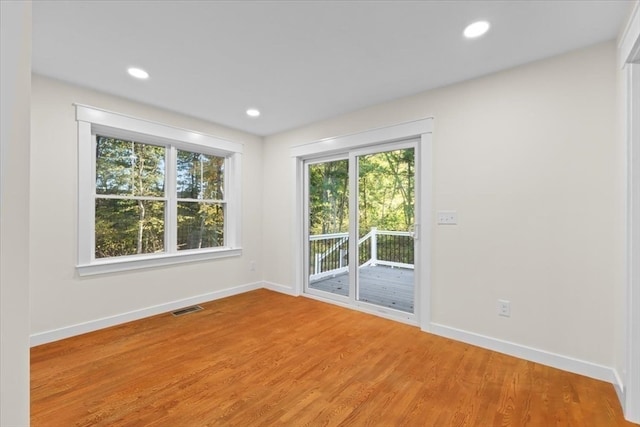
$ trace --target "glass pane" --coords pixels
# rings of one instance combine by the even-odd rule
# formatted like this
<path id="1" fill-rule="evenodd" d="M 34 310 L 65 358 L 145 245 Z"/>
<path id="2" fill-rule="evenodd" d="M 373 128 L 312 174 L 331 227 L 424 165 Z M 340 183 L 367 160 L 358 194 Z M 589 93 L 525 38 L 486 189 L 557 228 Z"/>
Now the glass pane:
<path id="1" fill-rule="evenodd" d="M 102 194 L 164 197 L 165 180 L 165 148 L 158 146 L 100 136 L 97 136 L 96 159 L 96 194 Z"/>
<path id="2" fill-rule="evenodd" d="M 415 169 L 413 148 L 393 151 L 377 153 L 358 157 L 359 161 L 359 237 L 362 237 L 370 231 L 372 227 L 377 227 L 381 230 L 400 231 L 408 231 L 414 222 L 414 173 Z"/>
<path id="3" fill-rule="evenodd" d="M 358 252 L 358 300 L 412 313 L 414 309 L 413 269 L 414 265 L 414 241 L 410 232 L 414 224 L 415 188 L 415 162 L 413 149 L 403 149 L 366 155 L 358 157 L 358 220 L 358 235 L 359 239 Z"/>
<path id="4" fill-rule="evenodd" d="M 182 202 L 178 202 L 178 241 L 177 246 L 178 250 L 205 248 L 224 246 L 224 208 L 222 204 L 218 203 Z"/>
<path id="5" fill-rule="evenodd" d="M 165 203 L 161 201 L 147 201 L 124 199 L 101 199 L 97 198 L 95 206 L 95 257 L 99 258 L 138 254 L 164 252 L 164 219 Z"/>
<path id="6" fill-rule="evenodd" d="M 309 178 L 308 199 L 309 213 L 308 223 L 309 229 L 309 287 L 339 295 L 348 296 L 349 289 L 348 266 L 349 192 L 348 167 L 348 159 L 308 165 Z"/>
<path id="7" fill-rule="evenodd" d="M 220 200 L 224 200 L 224 157 L 215 156 L 178 150 L 177 155 L 177 190 L 178 198 Z"/>

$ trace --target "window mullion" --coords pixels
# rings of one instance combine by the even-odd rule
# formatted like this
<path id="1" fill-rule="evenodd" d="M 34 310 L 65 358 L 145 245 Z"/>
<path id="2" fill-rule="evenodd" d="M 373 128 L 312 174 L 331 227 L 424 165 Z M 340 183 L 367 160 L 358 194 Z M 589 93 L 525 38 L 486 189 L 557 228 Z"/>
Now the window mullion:
<path id="1" fill-rule="evenodd" d="M 128 200 L 132 200 L 153 201 L 165 201 L 167 197 L 147 196 L 136 196 L 112 194 L 95 194 L 95 199 L 107 199 Z"/>
<path id="2" fill-rule="evenodd" d="M 226 203 L 226 201 L 222 199 L 204 199 L 184 198 L 177 198 L 178 203 L 179 202 L 193 202 L 197 203 L 214 204 L 222 204 Z"/>
<path id="3" fill-rule="evenodd" d="M 176 147 L 170 145 L 167 149 L 166 159 L 165 190 L 166 203 L 165 214 L 165 251 L 168 253 L 177 253 L 177 175 L 176 171 L 177 165 Z"/>

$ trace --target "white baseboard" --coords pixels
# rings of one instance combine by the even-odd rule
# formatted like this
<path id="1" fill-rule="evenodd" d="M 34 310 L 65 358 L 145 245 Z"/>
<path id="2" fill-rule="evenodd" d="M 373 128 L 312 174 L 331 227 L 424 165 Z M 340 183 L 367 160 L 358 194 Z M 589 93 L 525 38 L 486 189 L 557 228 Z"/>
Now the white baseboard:
<path id="1" fill-rule="evenodd" d="M 614 378 L 613 385 L 617 396 L 623 409 L 623 412 L 625 412 L 625 404 L 626 402 L 625 395 L 626 389 L 625 391 L 624 383 L 621 378 L 617 370 L 613 368 Z"/>
<path id="2" fill-rule="evenodd" d="M 292 296 L 301 296 L 299 295 L 301 294 L 291 287 L 284 285 L 266 281 L 264 282 L 263 283 L 263 287 L 266 289 L 285 294 Z"/>
<path id="3" fill-rule="evenodd" d="M 94 331 L 105 328 L 159 314 L 190 306 L 231 296 L 259 289 L 263 287 L 262 282 L 255 282 L 212 292 L 153 306 L 116 315 L 94 320 L 57 329 L 33 334 L 30 337 L 30 343 L 31 347 Z"/>
<path id="4" fill-rule="evenodd" d="M 434 334 L 491 350 L 566 371 L 611 383 L 617 390 L 619 386 L 622 392 L 622 383 L 614 368 L 574 358 L 494 338 L 439 324 L 431 322 L 429 331 Z"/>

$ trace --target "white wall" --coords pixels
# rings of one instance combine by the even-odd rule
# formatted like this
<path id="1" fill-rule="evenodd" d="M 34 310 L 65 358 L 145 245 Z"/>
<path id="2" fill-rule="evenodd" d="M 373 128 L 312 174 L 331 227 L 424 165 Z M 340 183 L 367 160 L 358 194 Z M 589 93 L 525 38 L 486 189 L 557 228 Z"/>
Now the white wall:
<path id="1" fill-rule="evenodd" d="M 78 87 L 40 76 L 34 74 L 32 85 L 32 124 L 30 210 L 31 239 L 30 244 L 31 276 L 31 330 L 34 335 L 50 331 L 192 297 L 261 281 L 261 215 L 262 143 L 261 138 L 213 124 Z M 242 213 L 243 256 L 114 274 L 79 278 L 75 269 L 77 258 L 77 128 L 73 103 L 80 103 L 201 132 L 244 144 L 242 187 Z M 253 259 L 257 264 L 257 271 L 249 271 L 249 263 Z"/>
<path id="2" fill-rule="evenodd" d="M 437 227 L 433 224 L 432 322 L 609 367 L 614 366 L 614 287 L 623 280 L 623 189 L 619 171 L 625 166 L 616 134 L 616 67 L 614 43 L 610 42 L 459 84 L 386 103 L 265 139 L 264 201 L 263 229 L 265 280 L 293 287 L 292 246 L 270 244 L 275 241 L 292 241 L 293 185 L 290 174 L 290 146 L 430 116 L 435 117 L 434 150 L 434 206 L 436 210 L 457 209 L 459 218 L 458 226 Z M 496 316 L 496 300 L 502 298 L 512 301 L 512 318 Z"/>
<path id="3" fill-rule="evenodd" d="M 0 314 L 0 426 L 15 427 L 29 425 L 29 248 L 29 155 L 31 55 L 31 2 L 11 2 L 1 1 L 0 6 L 0 91 L 1 95 L 0 114 Z"/>

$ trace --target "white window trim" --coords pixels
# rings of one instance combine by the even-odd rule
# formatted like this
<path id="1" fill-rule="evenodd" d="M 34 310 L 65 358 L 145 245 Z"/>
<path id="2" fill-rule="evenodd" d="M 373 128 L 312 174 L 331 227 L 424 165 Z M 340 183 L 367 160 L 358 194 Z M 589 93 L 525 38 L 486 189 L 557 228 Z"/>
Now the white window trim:
<path id="1" fill-rule="evenodd" d="M 147 268 L 236 256 L 241 255 L 241 205 L 241 159 L 244 145 L 201 133 L 129 116 L 81 104 L 74 104 L 76 108 L 76 119 L 78 123 L 78 263 L 76 267 L 79 275 L 84 276 Z M 93 141 L 96 133 L 118 138 L 129 139 L 144 143 L 153 143 L 171 146 L 181 150 L 194 151 L 226 157 L 227 174 L 228 180 L 227 185 L 225 220 L 225 247 L 178 251 L 169 251 L 158 254 L 145 254 L 99 259 L 95 259 L 95 165 L 96 161 L 93 148 Z M 166 178 L 170 183 L 172 178 L 170 171 Z M 176 186 L 169 185 L 167 192 Z"/>

